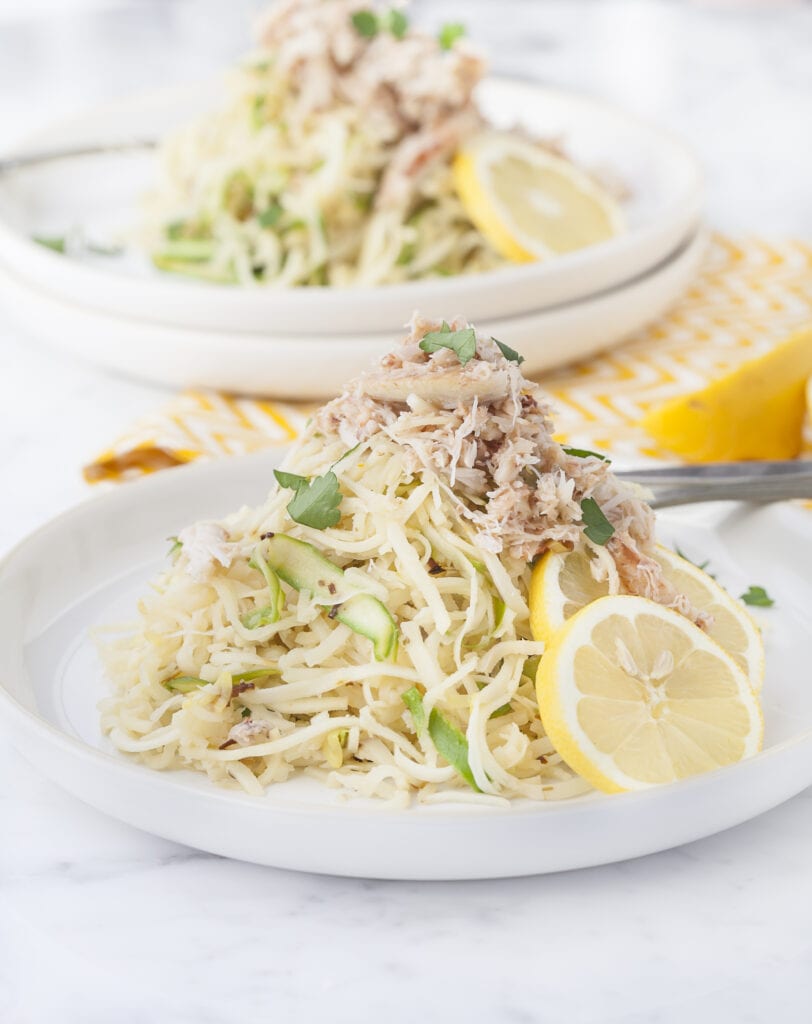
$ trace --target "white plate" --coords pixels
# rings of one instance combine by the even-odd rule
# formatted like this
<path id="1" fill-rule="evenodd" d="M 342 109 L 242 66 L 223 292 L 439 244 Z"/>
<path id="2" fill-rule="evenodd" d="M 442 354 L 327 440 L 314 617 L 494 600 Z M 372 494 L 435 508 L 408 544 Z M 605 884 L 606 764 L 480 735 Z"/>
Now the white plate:
<path id="1" fill-rule="evenodd" d="M 281 334 L 335 334 L 395 331 L 413 308 L 464 312 L 473 321 L 514 316 L 587 296 L 627 281 L 666 259 L 695 229 L 701 216 L 702 177 L 694 157 L 666 132 L 596 100 L 532 84 L 491 77 L 481 85 L 479 96 L 483 111 L 498 126 L 520 125 L 541 136 L 560 138 L 573 158 L 587 168 L 606 168 L 630 189 L 630 198 L 624 204 L 629 230 L 612 241 L 542 263 L 506 268 L 483 274 L 356 290 L 324 289 L 236 289 L 159 274 L 138 253 L 122 259 L 90 258 L 84 261 L 57 255 L 29 241 L 32 235 L 59 234 L 79 224 L 93 236 L 138 223 L 138 199 L 154 181 L 154 156 L 148 153 L 85 158 L 40 165 L 0 180 L 0 261 L 20 276 L 60 298 L 115 315 L 187 327 L 266 334 L 270 325 Z M 111 106 L 52 128 L 29 141 L 29 148 L 74 145 L 127 138 L 156 138 L 223 99 L 214 85 L 154 94 Z"/>
<path id="2" fill-rule="evenodd" d="M 24 332 L 102 367 L 167 386 L 202 387 L 294 399 L 332 397 L 343 382 L 369 368 L 375 360 L 390 350 L 402 327 L 382 335 L 327 336 L 259 335 L 187 329 L 113 317 L 48 295 L 0 265 L 0 298 L 7 314 Z M 524 370 L 529 376 L 587 357 L 618 342 L 661 315 L 680 298 L 698 270 L 706 245 L 706 235 L 700 232 L 669 261 L 630 284 L 584 301 L 504 320 L 487 317 L 475 323 L 524 355 Z M 442 316 L 455 315 L 456 309 L 423 306 L 422 312 Z M 413 310 L 404 308 L 400 320 L 404 322 Z"/>
<path id="3" fill-rule="evenodd" d="M 165 564 L 166 537 L 199 516 L 220 516 L 242 503 L 263 501 L 277 456 L 264 453 L 173 470 L 139 483 L 122 486 L 63 515 L 22 542 L 0 565 L 0 719 L 12 743 L 37 769 L 86 802 L 130 824 L 190 846 L 258 863 L 325 873 L 385 878 L 450 879 L 515 876 L 600 864 L 669 848 L 738 824 L 782 802 L 812 783 L 812 688 L 807 683 L 812 627 L 812 514 L 800 507 L 697 506 L 660 518 L 660 538 L 697 558 L 709 557 L 720 580 L 736 595 L 753 582 L 766 586 L 778 604 L 761 615 L 767 645 L 767 674 L 763 694 L 766 728 L 764 752 L 749 761 L 677 784 L 620 796 L 591 795 L 567 802 L 543 804 L 520 802 L 507 808 L 419 806 L 397 812 L 372 801 L 341 802 L 335 792 L 310 779 L 295 779 L 271 788 L 262 799 L 225 791 L 191 772 L 158 773 L 114 753 L 99 733 L 96 703 L 105 691 L 87 627 L 128 617 L 150 578 Z"/>

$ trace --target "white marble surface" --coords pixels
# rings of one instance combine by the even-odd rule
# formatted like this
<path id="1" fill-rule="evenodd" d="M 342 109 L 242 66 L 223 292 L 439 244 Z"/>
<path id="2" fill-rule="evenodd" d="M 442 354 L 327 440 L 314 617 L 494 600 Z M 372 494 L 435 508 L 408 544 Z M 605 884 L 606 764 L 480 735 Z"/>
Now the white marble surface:
<path id="1" fill-rule="evenodd" d="M 199 854 L 121 826 L 65 796 L 0 745 L 0 1021 L 4 1024 L 202 1024 L 238 1021 L 353 1021 L 590 1022 L 807 1022 L 812 1012 L 812 791 L 735 830 L 678 850 L 619 865 L 551 877 L 495 882 L 423 885 L 351 881 L 272 871 Z M 496 67 L 596 91 L 667 123 L 693 141 L 707 163 L 711 220 L 729 230 L 812 234 L 808 125 L 812 120 L 812 8 L 809 4 L 690 4 L 652 0 L 443 2 L 417 4 L 424 19 L 462 18 L 494 47 Z M 145 84 L 194 77 L 238 51 L 248 2 L 139 4 L 125 10 L 73 0 L 69 7 L 42 2 L 47 18 L 25 17 L 14 4 L 0 3 L 0 144 L 42 119 Z M 0 551 L 60 509 L 86 496 L 78 467 L 134 416 L 161 401 L 160 391 L 97 374 L 14 336 L 0 321 L 0 460 L 6 489 L 0 509 Z"/>

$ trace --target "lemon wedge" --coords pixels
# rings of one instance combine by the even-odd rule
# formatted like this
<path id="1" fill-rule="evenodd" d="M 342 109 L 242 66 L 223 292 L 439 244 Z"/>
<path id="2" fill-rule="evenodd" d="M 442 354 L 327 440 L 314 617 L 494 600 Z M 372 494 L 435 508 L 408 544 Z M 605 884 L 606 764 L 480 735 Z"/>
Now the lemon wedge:
<path id="1" fill-rule="evenodd" d="M 759 702 L 743 672 L 718 644 L 683 616 L 646 599 L 630 596 L 601 597 L 580 610 L 570 619 L 540 661 L 536 685 L 541 718 L 549 738 L 568 765 L 599 790 L 609 793 L 640 789 L 677 780 L 734 763 L 757 752 L 762 745 L 763 723 Z"/>
<path id="2" fill-rule="evenodd" d="M 755 691 L 761 690 L 765 668 L 764 649 L 759 629 L 745 608 L 725 591 L 708 573 L 665 547 L 658 546 L 652 555 L 662 566 L 664 577 L 678 592 L 686 595 L 693 607 L 712 616 L 713 621 L 706 633 L 726 651 L 746 674 Z M 589 548 L 579 547 L 570 552 L 549 552 L 534 566 L 529 589 L 529 602 L 531 629 L 534 638 L 549 644 L 568 620 L 587 604 L 609 594 L 609 582 L 596 580 L 592 574 Z"/>
<path id="3" fill-rule="evenodd" d="M 801 452 L 807 378 L 812 374 L 812 328 L 806 328 L 795 333 L 762 357 L 748 361 L 731 373 L 713 382 L 701 390 L 676 398 L 649 412 L 642 420 L 642 427 L 662 446 L 691 461 L 711 461 L 794 458 Z"/>
<path id="4" fill-rule="evenodd" d="M 526 140 L 511 134 L 493 131 L 480 133 L 456 154 L 453 166 L 454 184 L 468 215 L 480 231 L 504 257 L 516 262 L 530 262 L 579 249 L 609 239 L 623 229 L 623 218 L 617 203 L 586 174 L 567 161 Z"/>

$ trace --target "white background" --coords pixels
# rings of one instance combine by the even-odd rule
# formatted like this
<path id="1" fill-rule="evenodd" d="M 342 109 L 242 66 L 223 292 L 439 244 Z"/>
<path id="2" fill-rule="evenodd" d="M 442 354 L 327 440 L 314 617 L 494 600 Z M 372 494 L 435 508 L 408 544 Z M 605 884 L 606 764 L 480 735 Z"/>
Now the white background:
<path id="1" fill-rule="evenodd" d="M 744 827 L 682 849 L 612 867 L 557 876 L 494 883 L 398 884 L 315 878 L 222 861 L 135 832 L 100 816 L 57 791 L 9 751 L 0 747 L 0 1021 L 4 1024 L 209 1024 L 228 1021 L 507 1022 L 807 1022 L 812 1014 L 812 806 L 809 792 Z M 710 221 L 728 231 L 812 237 L 812 7 L 807 3 L 680 3 L 661 0 L 466 0 L 466 4 L 423 0 L 414 16 L 430 24 L 461 19 L 490 50 L 495 68 L 595 92 L 667 124 L 694 144 L 708 169 Z M 247 19 L 257 6 L 244 0 L 117 3 L 0 2 L 0 145 L 7 146 L 48 119 L 141 88 L 204 77 L 244 48 Z M 67 504 L 86 496 L 79 468 L 134 417 L 162 402 L 161 392 L 99 374 L 13 336 L 0 320 L 0 463 L 4 488 L 0 509 L 0 551 Z"/>

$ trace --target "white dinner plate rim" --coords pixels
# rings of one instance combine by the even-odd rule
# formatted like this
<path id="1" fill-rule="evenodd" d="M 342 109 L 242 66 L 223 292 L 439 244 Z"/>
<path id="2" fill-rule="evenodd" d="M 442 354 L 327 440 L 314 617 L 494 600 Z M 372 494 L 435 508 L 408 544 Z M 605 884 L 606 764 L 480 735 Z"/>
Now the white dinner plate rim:
<path id="1" fill-rule="evenodd" d="M 590 804 L 610 800 L 619 807 L 667 799 L 669 794 L 712 787 L 723 779 L 772 760 L 784 753 L 812 743 L 812 728 L 774 744 L 744 761 L 684 780 L 633 792 L 614 794 L 610 797 L 594 793 L 572 800 L 542 802 L 520 801 L 505 807 L 462 804 L 420 805 L 396 810 L 350 800 L 340 806 L 318 805 L 305 801 L 281 800 L 272 807 L 264 806 L 260 798 L 221 789 L 212 784 L 204 793 L 205 798 L 232 805 L 236 799 L 269 813 L 332 816 L 345 820 L 349 816 L 368 816 L 397 823 L 413 820 L 419 815 L 422 822 L 450 813 L 457 819 L 478 818 L 486 814 L 515 817 L 580 813 Z M 188 795 L 188 787 L 169 772 L 159 772 L 96 748 L 56 727 L 25 707 L 11 694 L 4 681 L 0 679 L 0 718 L 15 718 L 66 753 L 116 773 L 123 773 L 158 792 L 167 787 Z M 171 480 L 183 479 L 182 474 L 206 474 L 217 463 L 226 460 L 212 460 L 173 468 L 87 498 L 53 517 L 20 540 L 0 557 L 0 578 L 29 544 L 75 517 L 85 515 L 88 509 L 132 493 L 135 487 L 142 496 L 169 485 Z M 285 449 L 281 448 L 228 457 L 232 467 L 237 460 L 246 465 L 253 461 L 278 461 Z M 8 733 L 12 744 L 24 757 L 26 752 L 15 743 L 12 733 Z"/>
<path id="2" fill-rule="evenodd" d="M 403 335 L 403 326 L 391 332 L 348 338 L 344 335 L 302 336 L 236 334 L 130 320 L 83 306 L 33 288 L 0 263 L 0 283 L 7 314 L 24 331 L 69 354 L 109 370 L 166 387 L 208 389 L 298 401 L 334 397 L 338 381 L 349 379 L 370 368 L 376 356 L 384 356 L 395 338 Z M 708 241 L 708 231 L 700 227 L 671 258 L 632 283 L 580 302 L 500 320 L 473 319 L 480 330 L 487 330 L 524 355 L 528 374 L 536 376 L 612 348 L 665 313 L 680 298 L 699 269 Z"/>
<path id="3" fill-rule="evenodd" d="M 535 81 L 508 76 L 491 76 L 495 84 L 538 93 L 563 102 L 572 102 L 604 112 L 606 116 L 617 117 L 672 149 L 691 170 L 691 185 L 664 203 L 658 219 L 607 241 L 548 261 L 499 268 L 479 273 L 401 283 L 343 289 L 316 288 L 298 289 L 226 289 L 204 282 L 166 280 L 158 276 L 147 279 L 111 274 L 109 270 L 68 260 L 33 242 L 0 217 L 0 258 L 5 250 L 13 266 L 22 255 L 23 265 L 37 272 L 24 275 L 33 280 L 46 279 L 58 267 L 67 284 L 76 284 L 86 291 L 92 285 L 106 282 L 139 303 L 141 310 L 148 308 L 148 294 L 172 302 L 179 294 L 206 303 L 242 305 L 255 303 L 268 313 L 273 300 L 286 308 L 285 317 L 311 310 L 314 301 L 320 302 L 324 317 L 348 305 L 369 305 L 378 301 L 410 308 L 424 304 L 427 294 L 431 302 L 464 303 L 466 295 L 478 294 L 483 288 L 501 293 L 512 284 L 523 285 L 569 275 L 588 278 L 590 267 L 623 261 L 628 253 L 644 246 L 664 231 L 663 224 L 672 222 L 673 238 L 683 237 L 701 215 L 704 173 L 694 154 L 673 132 L 611 103 L 575 90 L 554 87 Z M 184 86 L 141 94 L 121 101 L 105 104 L 61 122 L 58 127 L 65 130 L 107 113 L 187 95 L 196 87 Z M 665 257 L 667 249 L 628 274 L 600 286 L 605 291 L 640 275 Z M 587 289 L 548 303 L 572 302 L 591 292 Z M 48 134 L 40 132 L 28 138 L 28 149 Z M 530 311 L 525 304 L 507 317 Z"/>

